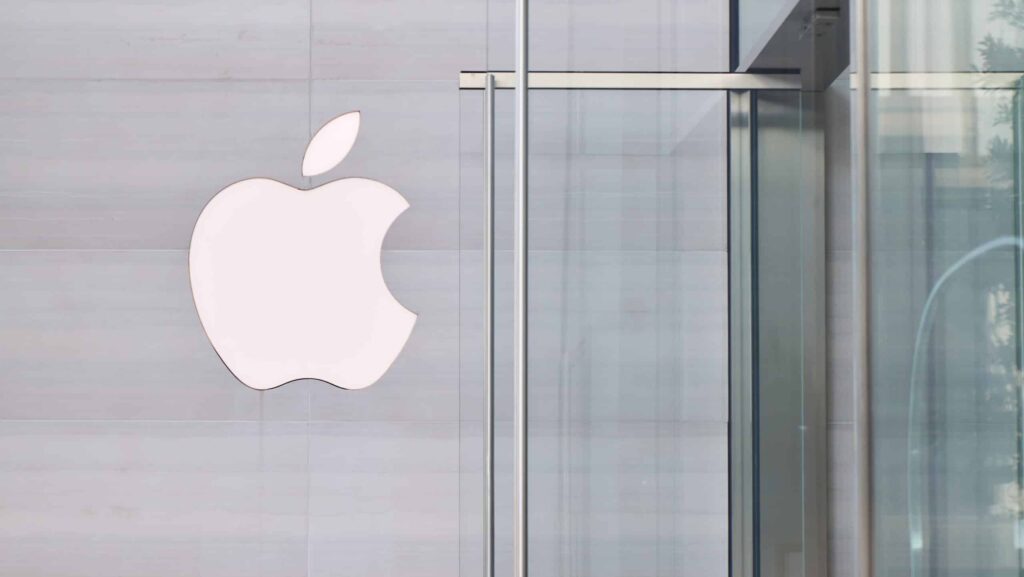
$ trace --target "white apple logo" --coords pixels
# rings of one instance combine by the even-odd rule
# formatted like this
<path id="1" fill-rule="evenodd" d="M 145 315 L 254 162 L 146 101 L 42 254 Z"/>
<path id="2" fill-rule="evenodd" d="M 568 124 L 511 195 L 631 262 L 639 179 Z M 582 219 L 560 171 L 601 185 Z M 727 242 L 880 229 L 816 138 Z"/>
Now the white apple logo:
<path id="1" fill-rule="evenodd" d="M 397 191 L 381 183 L 363 178 L 344 178 L 310 190 L 299 190 L 272 179 L 254 178 L 235 183 L 220 191 L 206 206 L 197 220 L 190 244 L 189 271 L 195 305 L 206 334 L 225 365 L 245 385 L 263 391 L 298 379 L 315 378 L 346 389 L 360 389 L 375 383 L 386 372 L 406 344 L 417 316 L 397 302 L 386 287 L 381 268 L 382 243 L 389 227 L 409 205 Z M 350 151 L 358 134 L 360 114 L 352 111 L 325 124 L 310 141 L 301 167 L 304 176 L 323 174 L 338 164 Z"/>

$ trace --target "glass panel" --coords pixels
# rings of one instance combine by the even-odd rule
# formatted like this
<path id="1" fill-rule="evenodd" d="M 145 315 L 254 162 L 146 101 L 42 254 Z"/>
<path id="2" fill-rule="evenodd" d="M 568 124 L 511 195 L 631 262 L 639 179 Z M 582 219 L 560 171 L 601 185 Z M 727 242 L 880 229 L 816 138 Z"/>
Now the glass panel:
<path id="1" fill-rule="evenodd" d="M 726 94 L 719 92 L 649 91 L 546 91 L 531 95 L 530 256 L 530 523 L 529 546 L 531 575 L 646 576 L 725 576 L 728 572 L 728 448 L 726 180 Z"/>
<path id="2" fill-rule="evenodd" d="M 770 38 L 774 35 L 782 21 L 786 18 L 797 4 L 797 0 L 738 0 L 739 13 L 737 17 L 738 26 L 739 64 L 743 70 L 764 47 Z"/>
<path id="3" fill-rule="evenodd" d="M 535 71 L 641 71 L 645 72 L 726 71 L 729 65 L 729 2 L 725 0 L 633 0 L 627 1 L 557 0 L 530 0 L 530 70 Z M 489 0 L 489 20 L 488 41 L 490 70 L 514 70 L 514 2 L 507 0 Z"/>
<path id="4" fill-rule="evenodd" d="M 805 158 L 804 97 L 800 92 L 763 92 L 756 95 L 755 146 L 757 153 L 755 200 L 756 212 L 756 335 L 755 379 L 757 459 L 756 488 L 758 495 L 758 570 L 761 577 L 801 577 L 804 573 L 804 491 L 802 471 L 804 467 L 805 394 L 804 371 L 808 362 L 804 332 L 808 306 L 814 290 L 814 267 L 809 264 L 805 252 L 804 227 L 817 216 L 807 210 L 806 173 L 815 171 L 812 159 Z"/>
<path id="5" fill-rule="evenodd" d="M 876 575 L 1019 575 L 1022 570 L 1021 497 L 1021 303 L 1019 91 L 1014 83 L 1003 82 L 999 89 L 953 89 L 952 83 L 969 87 L 994 80 L 988 72 L 1024 69 L 1024 5 L 1008 0 L 951 1 L 872 0 L 872 54 L 876 81 L 900 81 L 891 71 L 919 73 L 908 88 L 872 91 L 870 108 L 870 272 L 874 501 Z"/>
<path id="6" fill-rule="evenodd" d="M 480 90 L 460 92 L 460 263 L 459 301 L 460 353 L 460 424 L 462 481 L 460 487 L 460 575 L 471 576 L 484 575 L 483 545 L 483 454 L 485 277 L 484 272 L 485 193 L 484 96 Z M 495 569 L 497 577 L 509 577 L 512 573 L 512 462 L 513 371 L 512 308 L 513 144 L 513 90 L 500 90 L 495 92 L 495 230 L 496 244 L 495 267 L 495 458 Z"/>
<path id="7" fill-rule="evenodd" d="M 957 72 L 1021 70 L 1021 49 L 1024 45 L 1023 9 L 1018 0 L 873 0 L 872 5 L 872 45 L 871 50 L 874 72 Z"/>

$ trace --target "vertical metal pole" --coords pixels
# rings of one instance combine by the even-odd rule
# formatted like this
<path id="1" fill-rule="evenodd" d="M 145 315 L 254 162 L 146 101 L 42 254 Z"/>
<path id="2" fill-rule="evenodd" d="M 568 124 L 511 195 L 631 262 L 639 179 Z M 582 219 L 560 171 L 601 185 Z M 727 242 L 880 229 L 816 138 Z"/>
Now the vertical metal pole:
<path id="1" fill-rule="evenodd" d="M 528 201 L 528 27 L 528 0 L 516 0 L 516 64 L 515 111 L 516 133 L 515 147 L 516 161 L 515 214 L 516 218 L 514 252 L 515 281 L 514 286 L 514 454 L 513 533 L 513 577 L 527 577 L 528 572 L 527 529 L 527 449 L 527 321 Z"/>
<path id="2" fill-rule="evenodd" d="M 861 577 L 873 576 L 872 533 L 872 483 L 870 371 L 869 246 L 869 217 L 870 165 L 869 161 L 870 95 L 871 64 L 870 59 L 870 0 L 855 0 L 857 5 L 856 19 L 857 67 L 857 137 L 856 144 L 858 185 L 853 190 L 853 273 L 855 354 L 854 359 L 855 417 L 856 459 L 857 463 L 856 474 L 857 559 L 856 576 Z"/>
<path id="3" fill-rule="evenodd" d="M 484 445 L 484 577 L 494 577 L 494 546 L 495 542 L 494 521 L 494 369 L 494 344 L 495 310 L 494 287 L 495 283 L 494 264 L 494 224 L 495 144 L 494 78 L 492 74 L 487 74 L 485 78 L 485 155 L 486 159 L 485 178 L 485 201 L 486 205 L 484 266 L 485 270 L 485 386 L 484 394 L 485 400 L 483 429 Z"/>
<path id="4" fill-rule="evenodd" d="M 753 314 L 754 267 L 752 197 L 753 159 L 751 91 L 729 91 L 729 239 L 728 254 L 729 258 L 730 416 L 729 429 L 730 451 L 730 481 L 731 577 L 751 577 L 755 576 L 754 531 L 755 523 L 754 474 L 753 465 L 755 437 L 753 426 L 753 369 L 754 357 Z"/>

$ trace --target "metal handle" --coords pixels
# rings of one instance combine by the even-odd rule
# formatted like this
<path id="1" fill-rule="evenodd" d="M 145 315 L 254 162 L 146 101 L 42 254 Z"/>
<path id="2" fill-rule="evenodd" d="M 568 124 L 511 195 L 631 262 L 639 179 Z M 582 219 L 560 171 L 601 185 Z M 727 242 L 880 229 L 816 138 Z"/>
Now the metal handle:
<path id="1" fill-rule="evenodd" d="M 487 73 L 485 81 L 485 220 L 484 255 L 485 285 L 485 368 L 484 397 L 485 401 L 483 429 L 484 441 L 484 577 L 494 577 L 495 564 L 494 559 L 495 531 L 494 520 L 494 383 L 494 328 L 495 324 L 494 297 L 494 285 L 495 281 L 494 264 L 495 181 L 494 118 L 494 76 Z"/>

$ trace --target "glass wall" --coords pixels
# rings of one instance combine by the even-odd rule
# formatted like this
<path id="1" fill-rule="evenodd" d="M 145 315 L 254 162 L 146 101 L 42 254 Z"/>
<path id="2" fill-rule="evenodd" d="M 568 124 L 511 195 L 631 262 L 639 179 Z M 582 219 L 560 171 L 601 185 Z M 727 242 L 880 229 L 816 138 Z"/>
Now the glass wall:
<path id="1" fill-rule="evenodd" d="M 726 576 L 728 572 L 728 332 L 726 95 L 723 91 L 537 90 L 531 94 L 530 182 L 529 439 L 529 561 L 532 575 Z M 497 573 L 511 573 L 511 462 L 512 128 L 512 90 L 496 94 L 497 261 Z M 479 243 L 482 232 L 481 92 L 463 93 L 463 235 Z M 479 572 L 479 476 L 463 487 L 465 572 Z M 462 298 L 468 310 L 480 311 L 483 285 L 480 251 L 464 252 Z M 481 314 L 464 315 L 464 366 L 479 371 Z M 478 450 L 481 390 L 475 386 L 464 393 L 465 435 Z M 471 448 L 462 454 L 467 470 L 479 471 L 480 451 Z"/>
<path id="2" fill-rule="evenodd" d="M 531 274 L 530 351 L 530 563 L 535 575 L 648 576 L 726 576 L 728 571 L 728 442 L 726 188 L 726 95 L 720 91 L 536 91 L 532 97 L 530 157 Z"/>
<path id="3" fill-rule="evenodd" d="M 814 260 L 820 245 L 813 242 L 814 223 L 821 220 L 814 210 L 816 193 L 814 176 L 818 171 L 813 148 L 806 145 L 814 137 L 813 128 L 803 128 L 813 116 L 814 95 L 794 91 L 757 93 L 754 102 L 755 185 L 753 189 L 755 286 L 754 297 L 755 339 L 753 399 L 755 409 L 756 469 L 755 475 L 757 576 L 766 577 L 800 577 L 814 574 L 814 539 L 808 551 L 805 541 L 805 525 L 813 527 L 814 519 L 805 518 L 805 495 L 822 490 L 815 483 L 805 484 L 804 468 L 808 454 L 823 447 L 814 447 L 821 438 L 805 435 L 809 425 L 813 428 L 815 408 L 806 402 L 806 391 L 820 390 L 822 384 L 806 371 L 809 363 L 813 363 L 815 338 L 813 306 L 823 298 L 817 276 L 824 278 L 820 260 Z"/>
<path id="4" fill-rule="evenodd" d="M 1008 0 L 953 1 L 871 0 L 872 86 L 870 98 L 870 340 L 873 431 L 873 492 L 876 575 L 1017 575 L 1024 570 L 1022 520 L 1022 339 L 1020 127 L 1019 72 L 1024 70 L 1024 4 Z"/>
<path id="5" fill-rule="evenodd" d="M 531 575 L 659 576 L 728 575 L 728 342 L 726 93 L 718 91 L 536 90 L 530 92 L 529 323 L 529 567 Z M 531 71 L 725 72 L 729 64 L 729 2 L 724 0 L 644 0 L 625 2 L 531 0 L 530 5 L 530 67 Z M 497 566 L 498 576 L 511 574 L 511 349 L 513 129 L 512 91 L 499 91 L 496 104 L 497 216 Z M 481 93 L 473 91 L 462 95 L 462 197 L 464 367 L 476 368 L 480 352 L 478 317 L 483 280 L 479 258 L 483 230 Z M 514 2 L 490 0 L 487 70 L 514 69 Z M 479 574 L 479 503 L 478 476 L 462 488 L 464 574 Z M 478 440 L 480 399 L 475 370 L 463 370 L 464 439 Z M 463 464 L 479 460 L 479 451 L 464 451 Z"/>
<path id="6" fill-rule="evenodd" d="M 737 35 L 736 42 L 738 49 L 738 64 L 741 70 L 745 70 L 758 55 L 772 37 L 778 30 L 781 23 L 786 19 L 797 4 L 797 0 L 737 0 L 738 13 L 736 20 L 739 27 L 734 31 Z"/>
<path id="7" fill-rule="evenodd" d="M 529 4 L 530 16 L 530 70 L 535 71 L 680 72 L 684 71 L 725 72 L 729 66 L 730 34 L 730 0 L 632 0 L 625 2 L 598 0 L 531 0 Z M 489 70 L 513 70 L 515 66 L 515 0 L 485 0 L 488 10 L 489 25 L 487 31 Z"/>
<path id="8" fill-rule="evenodd" d="M 513 68 L 513 0 L 212 0 L 208 2 L 52 0 L 10 3 L 0 27 L 0 266 L 0 575 L 377 575 L 471 577 L 481 574 L 482 334 L 482 100 L 457 88 L 459 71 Z M 727 95 L 720 91 L 547 91 L 532 96 L 530 242 L 530 559 L 532 575 L 723 577 L 730 571 L 727 186 Z M 342 391 L 312 378 L 262 393 L 245 388 L 222 366 L 195 313 L 188 280 L 189 238 L 200 211 L 225 185 L 264 176 L 303 190 L 355 175 L 378 180 L 397 189 L 411 205 L 388 233 L 381 258 L 388 288 L 419 319 L 405 350 L 380 382 L 362 391 Z M 644 72 L 726 72 L 730 47 L 729 0 L 532 0 L 533 70 Z M 512 93 L 498 95 L 497 555 L 499 576 L 510 573 Z M 775 538 L 763 561 L 796 576 L 801 525 L 791 515 L 805 489 L 765 475 L 762 490 L 775 496 L 761 526 Z M 350 109 L 363 112 L 358 142 L 337 170 L 313 177 L 301 176 L 302 152 L 319 126 Z M 765 151 L 786 153 L 800 121 L 784 97 L 765 101 Z M 797 378 L 766 379 L 763 411 L 796 419 Z M 797 301 L 783 282 L 776 316 L 796 338 L 764 353 L 772 363 L 809 341 L 793 322 Z M 807 445 L 800 425 L 766 434 L 761 446 L 785 451 L 774 463 L 796 466 L 795 447 Z M 790 245 L 765 236 L 763 257 L 784 261 Z M 784 206 L 764 204 L 787 227 L 795 220 Z M 765 157 L 784 190 L 792 173 Z M 793 281 L 793 261 L 785 261 L 772 280 Z"/>

